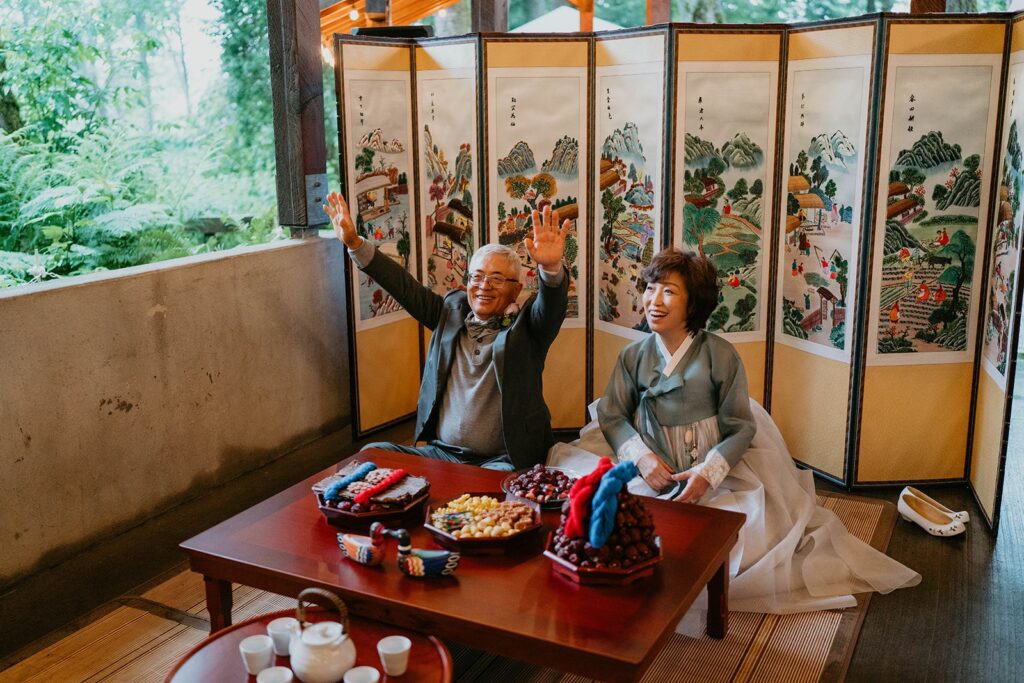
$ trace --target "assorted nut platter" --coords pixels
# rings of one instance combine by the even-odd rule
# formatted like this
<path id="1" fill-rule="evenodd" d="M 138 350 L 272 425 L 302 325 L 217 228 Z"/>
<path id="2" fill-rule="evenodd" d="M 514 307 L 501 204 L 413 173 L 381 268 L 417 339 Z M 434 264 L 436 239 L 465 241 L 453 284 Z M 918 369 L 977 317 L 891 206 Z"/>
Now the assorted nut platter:
<path id="1" fill-rule="evenodd" d="M 501 483 L 503 491 L 514 496 L 539 503 L 546 507 L 559 507 L 567 499 L 571 488 L 576 479 L 575 475 L 567 470 L 542 465 L 538 464 L 527 470 L 507 476 Z"/>
<path id="2" fill-rule="evenodd" d="M 441 507 L 428 511 L 425 527 L 430 531 L 436 541 L 444 547 L 468 552 L 490 550 L 502 550 L 508 547 L 510 541 L 520 540 L 541 527 L 539 505 L 524 501 L 500 500 L 493 494 L 477 494 L 465 493 Z"/>
<path id="3" fill-rule="evenodd" d="M 430 484 L 425 478 L 409 474 L 401 470 L 377 466 L 369 462 L 352 461 L 335 473 L 314 484 L 312 489 L 317 499 L 320 509 L 330 522 L 340 526 L 368 528 L 369 523 L 404 517 L 425 504 L 429 496 Z"/>

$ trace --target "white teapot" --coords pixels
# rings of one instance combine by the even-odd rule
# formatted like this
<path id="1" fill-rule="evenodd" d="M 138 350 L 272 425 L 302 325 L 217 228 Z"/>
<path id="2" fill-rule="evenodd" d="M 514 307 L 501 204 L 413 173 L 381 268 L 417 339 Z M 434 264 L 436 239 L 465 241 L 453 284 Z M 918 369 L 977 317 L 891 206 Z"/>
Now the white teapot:
<path id="1" fill-rule="evenodd" d="M 290 645 L 290 664 L 297 678 L 304 683 L 337 683 L 356 662 L 356 648 L 348 633 L 348 618 L 346 606 L 333 594 L 320 589 L 311 588 L 300 592 L 297 614 L 300 623 L 306 624 L 303 600 L 326 601 L 339 611 L 340 622 L 328 621 L 307 625 L 301 633 L 294 636 Z"/>

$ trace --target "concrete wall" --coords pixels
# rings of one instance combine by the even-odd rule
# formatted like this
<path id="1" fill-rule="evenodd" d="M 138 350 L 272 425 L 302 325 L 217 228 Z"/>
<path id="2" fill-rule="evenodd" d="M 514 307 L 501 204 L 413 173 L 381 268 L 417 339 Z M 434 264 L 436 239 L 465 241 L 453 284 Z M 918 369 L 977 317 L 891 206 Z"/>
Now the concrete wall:
<path id="1" fill-rule="evenodd" d="M 213 484 L 259 466 L 289 450 L 350 424 L 348 365 L 342 248 L 334 238 L 284 242 L 0 291 L 0 546 L 0 587 L 37 567 L 55 562 L 87 544 L 128 527 Z"/>

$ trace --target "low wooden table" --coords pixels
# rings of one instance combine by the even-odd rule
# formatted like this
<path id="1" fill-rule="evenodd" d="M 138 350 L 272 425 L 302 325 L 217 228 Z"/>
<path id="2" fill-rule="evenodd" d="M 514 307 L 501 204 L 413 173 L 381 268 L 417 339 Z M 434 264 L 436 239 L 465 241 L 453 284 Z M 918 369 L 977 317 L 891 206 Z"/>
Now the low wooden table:
<path id="1" fill-rule="evenodd" d="M 212 632 L 231 624 L 231 586 L 234 582 L 292 597 L 311 585 L 336 592 L 347 603 L 351 614 L 432 634 L 482 650 L 602 680 L 630 681 L 639 679 L 706 584 L 709 592 L 708 634 L 722 638 L 727 628 L 728 557 L 745 517 L 737 513 L 653 499 L 643 501 L 654 517 L 663 557 L 652 576 L 623 587 L 580 586 L 552 572 L 549 559 L 541 555 L 543 540 L 560 522 L 557 510 L 543 514 L 544 529 L 533 545 L 514 555 L 464 556 L 455 576 L 432 580 L 407 579 L 396 566 L 393 545 L 383 567 L 368 568 L 344 559 L 336 544 L 337 529 L 327 523 L 317 506 L 310 486 L 337 469 L 332 467 L 182 543 L 193 571 L 204 574 Z M 504 473 L 375 449 L 352 457 L 387 467 L 400 467 L 431 481 L 430 505 L 441 505 L 464 492 L 494 491 L 498 495 Z M 436 547 L 426 529 L 410 527 L 413 547 Z"/>
<path id="2" fill-rule="evenodd" d="M 352 616 L 349 626 L 350 635 L 356 648 L 357 656 L 355 666 L 372 666 L 380 670 L 382 682 L 399 680 L 403 683 L 450 683 L 452 679 L 452 661 L 447 647 L 437 638 Z M 267 634 L 266 627 L 275 618 L 295 615 L 294 610 L 280 611 L 251 618 L 237 625 L 222 629 L 197 645 L 184 656 L 165 678 L 165 683 L 192 683 L 198 681 L 255 681 L 255 676 L 248 676 L 239 651 L 239 643 L 248 636 Z M 400 678 L 389 678 L 383 671 L 376 649 L 377 642 L 388 635 L 404 635 L 412 641 L 408 668 Z M 337 614 L 313 609 L 307 611 L 307 620 L 313 622 L 337 620 Z M 273 666 L 290 666 L 290 657 L 275 656 Z"/>

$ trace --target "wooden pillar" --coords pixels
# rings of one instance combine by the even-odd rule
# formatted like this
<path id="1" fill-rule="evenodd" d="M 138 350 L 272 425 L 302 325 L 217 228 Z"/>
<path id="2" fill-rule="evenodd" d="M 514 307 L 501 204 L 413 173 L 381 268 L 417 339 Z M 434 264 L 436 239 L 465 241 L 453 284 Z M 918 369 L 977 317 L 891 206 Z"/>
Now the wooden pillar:
<path id="1" fill-rule="evenodd" d="M 320 227 L 328 224 L 329 220 L 322 208 L 327 191 L 326 156 L 319 11 L 318 0 L 267 0 L 267 8 L 274 124 L 278 214 L 279 223 L 290 228 L 292 237 L 316 236 Z"/>
<path id="2" fill-rule="evenodd" d="M 508 0 L 471 0 L 471 32 L 508 32 Z"/>
<path id="3" fill-rule="evenodd" d="M 940 13 L 946 12 L 946 0 L 911 0 L 909 14 Z"/>
<path id="4" fill-rule="evenodd" d="M 594 8 L 594 0 L 580 0 L 578 7 L 580 18 L 580 32 L 593 32 Z"/>
<path id="5" fill-rule="evenodd" d="M 647 0 L 646 6 L 647 8 L 646 21 L 647 25 L 666 23 L 671 22 L 671 0 Z"/>

